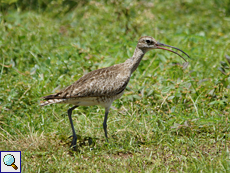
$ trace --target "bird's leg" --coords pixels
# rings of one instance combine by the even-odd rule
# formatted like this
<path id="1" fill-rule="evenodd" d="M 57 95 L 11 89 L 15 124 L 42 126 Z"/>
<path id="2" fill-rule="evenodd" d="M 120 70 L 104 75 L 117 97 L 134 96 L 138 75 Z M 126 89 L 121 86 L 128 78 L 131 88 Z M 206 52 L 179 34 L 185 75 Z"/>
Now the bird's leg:
<path id="1" fill-rule="evenodd" d="M 109 108 L 106 108 L 105 111 L 105 115 L 103 125 L 104 130 L 106 139 L 108 143 L 107 129 L 107 120 L 109 112 Z"/>
<path id="2" fill-rule="evenodd" d="M 73 138 L 71 146 L 72 147 L 74 148 L 75 151 L 76 145 L 77 137 L 75 132 L 73 123 L 71 115 L 72 115 L 72 111 L 79 106 L 73 106 L 72 108 L 68 109 L 68 115 L 70 122 L 73 134 Z"/>

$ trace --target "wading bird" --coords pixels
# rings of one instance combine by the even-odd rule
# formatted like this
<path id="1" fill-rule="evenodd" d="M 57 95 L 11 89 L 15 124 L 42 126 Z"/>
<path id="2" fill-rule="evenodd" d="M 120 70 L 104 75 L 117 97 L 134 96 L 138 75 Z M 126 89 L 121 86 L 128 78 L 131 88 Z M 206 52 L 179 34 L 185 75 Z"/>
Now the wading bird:
<path id="1" fill-rule="evenodd" d="M 137 44 L 136 48 L 132 57 L 128 59 L 123 63 L 114 65 L 109 67 L 95 70 L 83 76 L 78 80 L 76 82 L 57 93 L 43 97 L 45 101 L 39 105 L 43 106 L 55 103 L 61 103 L 75 105 L 68 110 L 68 115 L 72 130 L 73 135 L 72 136 L 73 138 L 71 146 L 76 149 L 77 136 L 75 132 L 73 123 L 71 115 L 73 110 L 79 106 L 85 106 L 100 105 L 105 108 L 105 113 L 103 125 L 105 136 L 108 141 L 107 130 L 107 121 L 109 110 L 111 105 L 114 100 L 120 98 L 123 94 L 132 74 L 137 68 L 139 64 L 146 52 L 153 49 L 161 49 L 165 50 L 170 51 L 178 55 L 186 61 L 181 55 L 176 52 L 169 49 L 163 47 L 168 47 L 176 49 L 184 53 L 189 59 L 189 56 L 183 51 L 175 47 L 164 44 L 158 42 L 153 38 L 149 36 L 145 36 L 140 38 Z"/>

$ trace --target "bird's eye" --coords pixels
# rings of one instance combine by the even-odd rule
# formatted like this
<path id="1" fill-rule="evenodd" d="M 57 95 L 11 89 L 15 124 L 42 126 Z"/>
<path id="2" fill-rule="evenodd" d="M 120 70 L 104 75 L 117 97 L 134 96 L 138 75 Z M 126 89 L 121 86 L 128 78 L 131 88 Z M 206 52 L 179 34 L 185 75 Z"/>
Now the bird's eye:
<path id="1" fill-rule="evenodd" d="M 146 40 L 146 43 L 149 44 L 152 42 L 150 40 Z"/>

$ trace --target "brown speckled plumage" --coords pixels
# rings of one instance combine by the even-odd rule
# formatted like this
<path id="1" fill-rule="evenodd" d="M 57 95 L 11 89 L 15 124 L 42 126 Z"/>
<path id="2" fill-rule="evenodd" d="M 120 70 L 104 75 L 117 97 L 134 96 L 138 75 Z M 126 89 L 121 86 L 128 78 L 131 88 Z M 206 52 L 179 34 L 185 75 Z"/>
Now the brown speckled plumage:
<path id="1" fill-rule="evenodd" d="M 55 103 L 69 103 L 74 104 L 75 101 L 77 105 L 82 106 L 88 106 L 83 102 L 86 100 L 94 100 L 94 104 L 88 104 L 93 105 L 103 105 L 103 97 L 114 99 L 121 93 L 123 93 L 123 92 L 127 85 L 129 81 L 131 75 L 130 70 L 129 70 L 125 68 L 125 64 L 123 63 L 124 64 L 120 64 L 109 67 L 96 70 L 91 72 L 87 74 L 82 77 L 77 81 L 56 94 L 45 96 L 43 99 L 48 100 L 40 105 L 45 105 Z"/>
<path id="2" fill-rule="evenodd" d="M 107 124 L 106 124 L 110 106 L 114 100 L 120 98 L 123 94 L 126 87 L 130 79 L 132 73 L 135 71 L 144 55 L 148 51 L 152 49 L 163 49 L 168 50 L 159 46 L 165 46 L 174 48 L 179 50 L 188 56 L 186 53 L 177 48 L 157 42 L 154 38 L 148 36 L 144 36 L 139 39 L 137 46 L 134 53 L 132 57 L 128 59 L 123 63 L 114 65 L 106 68 L 98 69 L 87 74 L 83 76 L 78 80 L 71 85 L 65 88 L 61 91 L 55 94 L 49 95 L 42 98 L 47 101 L 40 104 L 42 106 L 55 103 L 62 103 L 76 105 L 69 109 L 68 112 L 69 117 L 73 133 L 73 138 L 72 145 L 75 149 L 77 137 L 75 133 L 71 116 L 72 112 L 76 107 L 81 106 L 85 106 L 100 105 L 105 107 L 105 117 L 103 125 L 105 133 L 107 139 Z M 175 52 L 171 50 L 170 51 L 177 54 L 183 58 L 182 56 Z"/>

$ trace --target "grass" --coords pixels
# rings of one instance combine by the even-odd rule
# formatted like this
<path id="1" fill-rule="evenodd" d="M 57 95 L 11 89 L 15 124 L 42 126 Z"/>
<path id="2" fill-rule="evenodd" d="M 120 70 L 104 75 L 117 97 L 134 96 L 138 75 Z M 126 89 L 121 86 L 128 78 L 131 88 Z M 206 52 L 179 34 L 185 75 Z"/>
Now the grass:
<path id="1" fill-rule="evenodd" d="M 0 108 L 0 150 L 22 150 L 22 172 L 177 172 L 230 172 L 230 160 L 229 151 L 230 147 L 229 106 L 230 100 L 229 96 L 230 80 L 229 71 L 223 74 L 219 69 L 221 60 L 229 65 L 224 55 L 230 55 L 230 16 L 227 1 L 209 1 L 204 4 L 198 0 L 188 1 L 156 1 L 152 2 L 128 1 L 89 1 L 85 4 L 80 3 L 74 8 L 70 10 L 64 6 L 56 5 L 53 12 L 48 5 L 47 10 L 37 9 L 29 9 L 21 10 L 20 7 L 2 10 L 0 18 Z M 139 37 L 144 35 L 152 36 L 163 43 L 178 47 L 188 53 L 192 58 L 187 69 L 183 69 L 181 65 L 183 60 L 174 54 L 160 50 L 154 50 L 146 54 L 138 68 L 134 73 L 122 98 L 113 102 L 113 106 L 117 109 L 111 109 L 108 121 L 108 133 L 110 142 L 106 144 L 102 125 L 104 114 L 104 109 L 100 107 L 79 107 L 73 113 L 73 118 L 76 131 L 79 136 L 78 147 L 78 152 L 74 152 L 69 149 L 71 141 L 68 137 L 72 133 L 67 114 L 68 105 L 51 105 L 42 108 L 38 106 L 42 96 L 55 92 L 79 79 L 82 75 L 96 69 L 123 62 L 132 55 Z"/>

